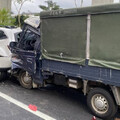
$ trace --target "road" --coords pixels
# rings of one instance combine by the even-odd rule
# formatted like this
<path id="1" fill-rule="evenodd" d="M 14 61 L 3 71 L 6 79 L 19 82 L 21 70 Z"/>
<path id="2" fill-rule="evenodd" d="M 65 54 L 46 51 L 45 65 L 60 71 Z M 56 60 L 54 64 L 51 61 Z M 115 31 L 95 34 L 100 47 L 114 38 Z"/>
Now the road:
<path id="1" fill-rule="evenodd" d="M 86 99 L 80 91 L 77 91 L 72 89 L 68 89 L 63 87 L 53 86 L 48 86 L 45 88 L 28 90 L 21 87 L 17 81 L 13 79 L 9 80 L 5 80 L 4 82 L 0 82 L 0 92 L 3 94 L 0 94 L 0 108 L 1 106 L 0 113 L 0 119 L 3 120 L 43 120 L 43 117 L 44 116 L 37 116 L 36 113 L 34 114 L 30 112 L 30 111 L 23 107 L 18 105 L 16 102 L 17 101 L 27 106 L 30 104 L 36 105 L 39 111 L 45 114 L 45 116 L 44 117 L 49 116 L 54 119 L 59 120 L 91 120 L 93 115 L 90 112 L 87 106 L 86 105 Z M 7 99 L 2 96 L 4 94 L 8 96 L 8 98 Z M 14 100 L 12 101 L 11 98 L 16 100 Z M 101 120 L 99 119 L 97 118 L 97 120 Z"/>

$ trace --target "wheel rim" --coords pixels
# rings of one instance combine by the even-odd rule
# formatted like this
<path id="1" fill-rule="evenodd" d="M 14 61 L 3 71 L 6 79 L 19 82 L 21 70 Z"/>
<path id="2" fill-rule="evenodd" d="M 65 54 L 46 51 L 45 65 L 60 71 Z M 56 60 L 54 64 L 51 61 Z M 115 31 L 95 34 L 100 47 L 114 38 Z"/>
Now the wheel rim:
<path id="1" fill-rule="evenodd" d="M 95 111 L 100 114 L 104 114 L 108 111 L 109 107 L 108 101 L 107 100 L 103 95 L 99 94 L 95 94 L 92 98 L 91 100 L 92 106 Z"/>
<path id="2" fill-rule="evenodd" d="M 32 79 L 30 75 L 26 75 L 26 72 L 24 72 L 21 76 L 22 83 L 25 85 L 30 85 L 32 83 Z"/>

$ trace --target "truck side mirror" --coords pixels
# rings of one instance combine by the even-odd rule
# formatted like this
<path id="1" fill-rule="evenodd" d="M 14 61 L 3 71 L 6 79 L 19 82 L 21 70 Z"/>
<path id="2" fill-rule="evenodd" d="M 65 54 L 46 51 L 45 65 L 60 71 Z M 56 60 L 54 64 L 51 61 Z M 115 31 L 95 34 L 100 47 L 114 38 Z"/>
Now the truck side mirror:
<path id="1" fill-rule="evenodd" d="M 17 42 L 10 42 L 9 47 L 11 48 L 15 48 L 17 46 Z"/>

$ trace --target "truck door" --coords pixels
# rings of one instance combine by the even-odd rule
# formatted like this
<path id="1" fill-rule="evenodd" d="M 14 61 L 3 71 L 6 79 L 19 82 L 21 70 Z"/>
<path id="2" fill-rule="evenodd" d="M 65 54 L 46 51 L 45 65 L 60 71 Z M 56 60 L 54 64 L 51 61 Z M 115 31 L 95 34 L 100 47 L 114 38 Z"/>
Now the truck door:
<path id="1" fill-rule="evenodd" d="M 23 69 L 23 70 L 27 71 L 31 74 L 35 72 L 36 72 L 36 52 L 34 51 L 28 51 L 22 50 L 18 49 L 20 50 L 12 50 L 14 51 L 12 55 L 12 69 L 19 68 Z"/>

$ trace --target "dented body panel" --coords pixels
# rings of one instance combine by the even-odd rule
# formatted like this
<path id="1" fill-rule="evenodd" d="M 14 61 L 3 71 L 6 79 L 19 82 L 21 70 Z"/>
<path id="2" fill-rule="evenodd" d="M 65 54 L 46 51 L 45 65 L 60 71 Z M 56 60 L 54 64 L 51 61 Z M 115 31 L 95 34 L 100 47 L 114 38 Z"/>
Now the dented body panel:
<path id="1" fill-rule="evenodd" d="M 10 70 L 11 64 L 11 53 L 8 47 L 9 43 L 13 41 L 15 41 L 16 37 L 15 39 L 15 34 L 17 34 L 21 32 L 21 29 L 19 28 L 12 28 L 14 29 L 0 27 L 0 34 L 1 32 L 0 41 L 0 69 L 8 69 L 9 68 Z"/>

